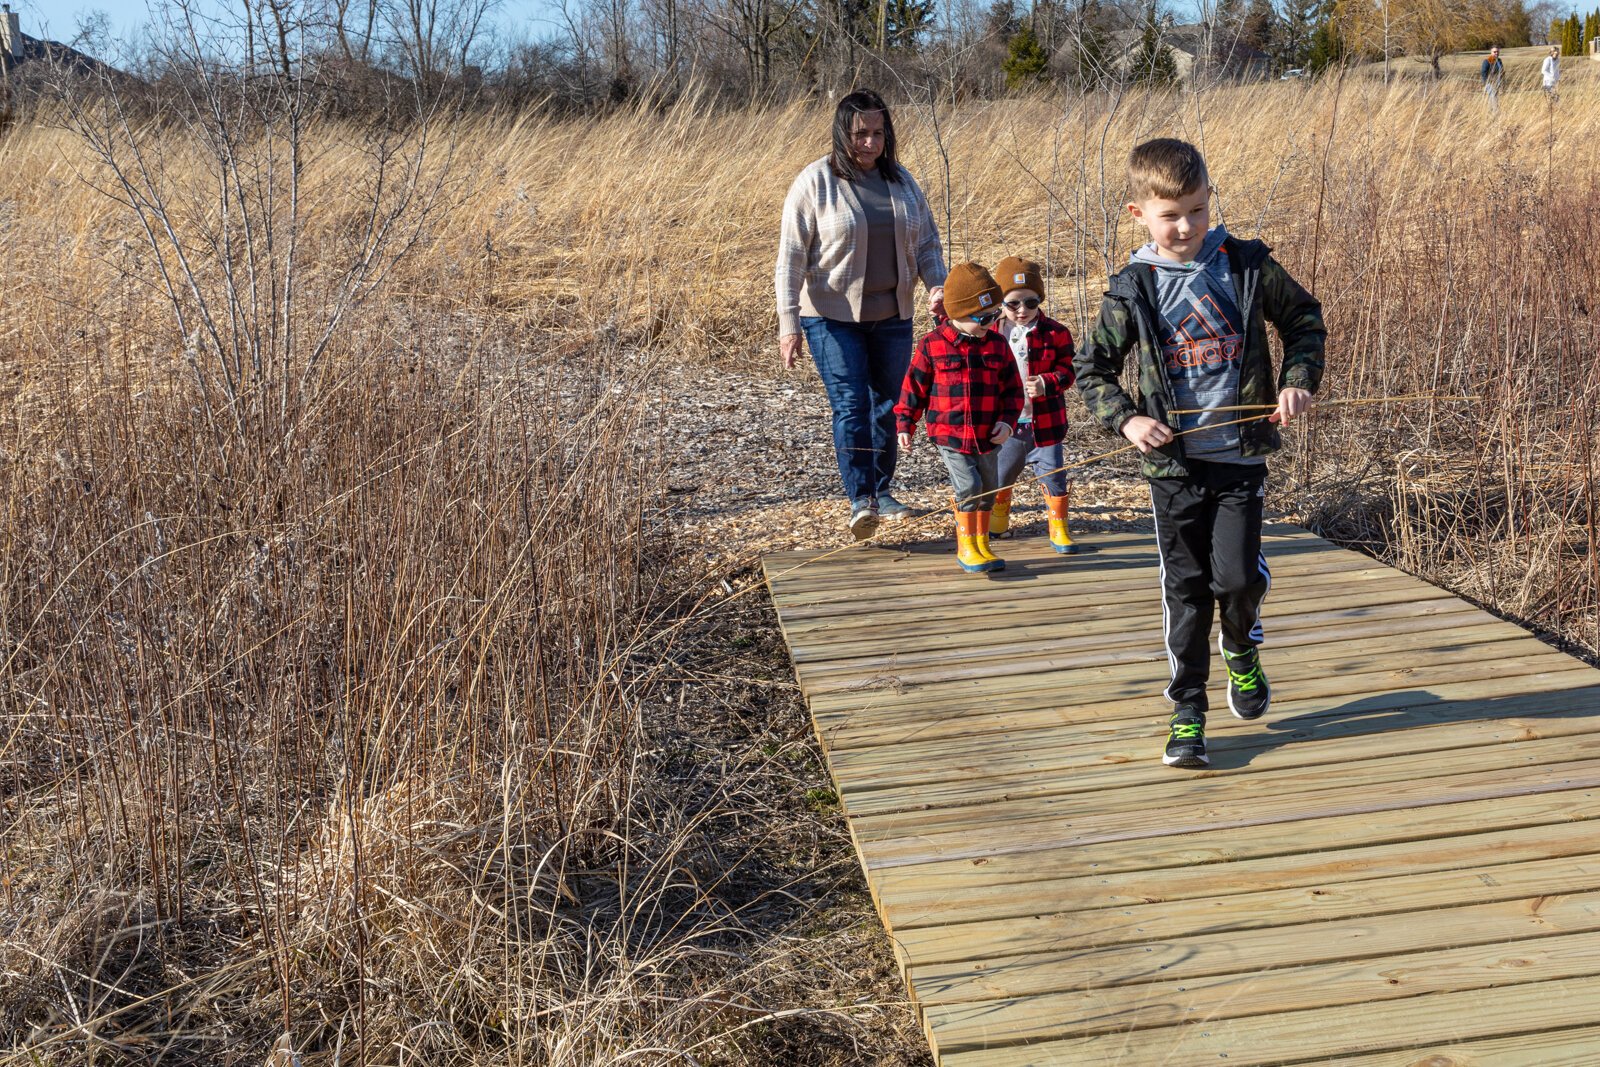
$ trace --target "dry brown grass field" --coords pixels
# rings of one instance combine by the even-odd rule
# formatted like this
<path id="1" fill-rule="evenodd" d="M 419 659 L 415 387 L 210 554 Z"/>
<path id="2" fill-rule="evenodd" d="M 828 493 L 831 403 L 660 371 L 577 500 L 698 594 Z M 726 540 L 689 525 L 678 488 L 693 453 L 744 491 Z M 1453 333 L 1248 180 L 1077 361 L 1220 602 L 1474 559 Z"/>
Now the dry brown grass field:
<path id="1" fill-rule="evenodd" d="M 922 1063 L 926 1055 L 873 921 L 750 561 L 760 533 L 726 551 L 674 507 L 672 471 L 698 427 L 665 385 L 680 371 L 755 396 L 778 377 L 770 275 L 778 211 L 791 176 L 822 151 L 828 114 L 819 104 L 733 113 L 694 105 L 581 121 L 485 117 L 398 138 L 381 173 L 372 130 L 329 124 L 306 128 L 285 199 L 286 150 L 262 132 L 218 147 L 180 124 L 128 128 L 67 114 L 0 134 L 0 833 L 0 1063 L 262 1063 L 281 1033 L 309 1064 Z M 1600 646 L 1600 551 L 1595 532 L 1600 331 L 1600 69 L 1572 61 L 1559 105 L 1534 92 L 1509 92 L 1493 115 L 1471 84 L 1324 79 L 1171 94 L 897 107 L 903 158 L 936 205 L 950 261 L 1025 251 L 1048 261 L 1055 312 L 1077 330 L 1136 238 L 1120 212 L 1119 163 L 1136 139 L 1171 133 L 1203 144 L 1229 228 L 1266 239 L 1324 302 L 1331 335 L 1325 396 L 1368 401 L 1311 417 L 1277 468 L 1284 512 L 1593 654 Z M 725 481 L 752 477 L 768 438 L 736 423 Z M 1104 447 L 1078 411 L 1080 455 Z M 796 374 L 779 386 L 815 397 L 814 376 Z M 823 441 L 827 424 L 816 417 L 789 432 Z"/>

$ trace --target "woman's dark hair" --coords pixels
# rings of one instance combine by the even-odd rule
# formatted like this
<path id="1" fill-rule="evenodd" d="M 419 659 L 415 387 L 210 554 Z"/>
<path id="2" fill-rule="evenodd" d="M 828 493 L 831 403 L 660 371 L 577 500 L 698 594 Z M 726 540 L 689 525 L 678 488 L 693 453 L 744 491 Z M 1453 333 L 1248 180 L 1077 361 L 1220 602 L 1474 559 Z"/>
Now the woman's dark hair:
<path id="1" fill-rule="evenodd" d="M 851 154 L 851 135 L 856 116 L 881 111 L 884 121 L 884 148 L 877 162 L 878 173 L 888 182 L 899 182 L 899 170 L 895 154 L 896 140 L 891 113 L 881 97 L 871 90 L 856 90 L 842 98 L 836 108 L 832 130 L 832 146 L 829 158 L 830 167 L 835 176 L 844 179 L 853 179 L 858 173 Z"/>

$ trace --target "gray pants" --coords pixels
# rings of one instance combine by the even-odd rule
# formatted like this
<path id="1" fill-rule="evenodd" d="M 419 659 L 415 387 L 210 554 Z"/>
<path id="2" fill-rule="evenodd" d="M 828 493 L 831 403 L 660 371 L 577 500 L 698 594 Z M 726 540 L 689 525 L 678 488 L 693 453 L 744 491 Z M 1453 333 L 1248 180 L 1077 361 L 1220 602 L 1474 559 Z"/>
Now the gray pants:
<path id="1" fill-rule="evenodd" d="M 1032 421 L 1020 423 L 1016 431 L 1000 449 L 998 467 L 1000 488 L 1009 488 L 1014 485 L 1025 465 L 1031 465 L 1048 495 L 1058 497 L 1066 495 L 1068 482 L 1066 471 L 1059 469 L 1064 466 L 1064 449 L 1061 443 L 1039 447 L 1035 441 Z"/>
<path id="2" fill-rule="evenodd" d="M 937 448 L 949 475 L 958 510 L 965 512 L 987 511 L 992 510 L 994 498 L 993 493 L 998 487 L 998 449 L 977 455 L 966 454 L 942 445 Z"/>

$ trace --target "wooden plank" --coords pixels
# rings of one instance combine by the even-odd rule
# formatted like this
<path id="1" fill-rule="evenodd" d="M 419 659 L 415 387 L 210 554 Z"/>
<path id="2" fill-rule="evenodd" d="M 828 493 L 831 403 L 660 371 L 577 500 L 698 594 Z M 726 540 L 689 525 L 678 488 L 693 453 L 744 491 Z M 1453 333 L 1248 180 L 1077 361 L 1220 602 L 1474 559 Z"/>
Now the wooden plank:
<path id="1" fill-rule="evenodd" d="M 886 625 L 892 623 L 897 640 L 948 632 L 951 626 L 965 627 L 970 638 L 976 613 L 980 611 L 985 628 L 995 628 L 1015 622 L 1069 624 L 1105 618 L 1124 621 L 1129 630 L 1148 629 L 1152 621 L 1160 631 L 1160 585 L 1148 579 L 1121 593 L 1112 601 L 1081 601 L 1068 598 L 1048 598 L 1042 602 L 1020 601 L 1007 597 L 996 598 L 995 589 L 981 585 L 962 595 L 948 598 L 948 607 L 937 614 L 908 612 L 884 616 L 864 610 L 784 623 L 785 634 L 808 642 L 818 637 L 843 640 L 862 635 L 881 636 Z M 1287 585 L 1280 587 L 1263 610 L 1268 621 L 1302 612 L 1414 600 L 1451 598 L 1449 593 L 1396 574 L 1362 583 L 1348 591 L 1332 585 L 1298 591 Z"/>
<path id="2" fill-rule="evenodd" d="M 878 689 L 856 693 L 820 694 L 812 699 L 817 718 L 837 712 L 870 717 L 879 723 L 922 715 L 924 721 L 935 712 L 979 710 L 1002 703 L 1009 709 L 1124 702 L 1165 716 L 1170 707 L 1160 696 L 1170 675 L 1163 664 L 1136 663 L 1074 673 L 1068 686 L 1060 677 L 1031 675 L 985 685 L 986 680 L 938 683 L 913 690 Z M 1483 655 L 1462 662 L 1434 663 L 1416 667 L 1380 666 L 1356 673 L 1298 679 L 1291 693 L 1296 700 L 1346 700 L 1387 693 L 1399 688 L 1430 688 L 1445 684 L 1477 683 L 1470 697 L 1492 697 L 1504 691 L 1506 681 L 1520 678 L 1529 690 L 1542 687 L 1546 677 L 1589 668 L 1566 654 L 1547 649 L 1536 654 L 1496 656 L 1492 645 Z"/>
<path id="3" fill-rule="evenodd" d="M 972 663 L 999 673 L 1016 668 L 1063 670 L 1109 662 L 1165 659 L 1165 649 L 1158 639 L 1143 645 L 1130 644 L 1125 632 L 1085 633 L 1057 647 L 1037 642 L 996 643 L 957 649 L 877 652 L 873 655 L 797 664 L 797 671 L 806 678 L 806 691 L 818 693 L 857 686 L 861 680 L 889 675 L 913 683 L 937 679 L 940 672 Z M 1470 617 L 1443 616 L 1444 625 L 1424 625 L 1398 633 L 1392 620 L 1361 620 L 1339 625 L 1315 624 L 1293 629 L 1275 628 L 1264 654 L 1276 661 L 1289 659 L 1289 650 L 1310 654 L 1366 638 L 1388 640 L 1391 652 L 1449 651 L 1462 646 L 1526 637 L 1521 631 L 1509 632 L 1506 623 L 1475 613 Z"/>
<path id="4" fill-rule="evenodd" d="M 1384 784 L 1578 758 L 1600 758 L 1600 741 L 1588 716 L 1553 722 L 1548 736 L 1515 740 L 1527 729 L 1507 726 L 1496 732 L 1484 723 L 1454 731 L 1448 726 L 1418 733 L 1442 733 L 1465 743 L 1432 745 L 1424 736 L 1413 739 L 1414 752 L 1393 744 L 1386 734 L 1374 733 L 1298 747 L 1291 754 L 1277 747 L 1241 766 L 1207 772 L 1204 803 L 1251 799 L 1271 801 L 1284 794 L 1368 789 Z M 1088 801 L 1099 812 L 1142 810 L 1171 797 L 1173 771 L 1149 756 L 1137 767 L 1107 764 L 1091 751 L 1081 761 L 993 779 L 974 771 L 964 777 L 957 768 L 937 782 L 847 785 L 864 779 L 839 772 L 839 790 L 851 817 L 858 820 L 897 816 L 914 816 L 921 832 L 934 832 L 949 820 L 964 821 L 964 812 L 975 807 L 1005 819 L 1012 813 L 1039 811 L 1035 802 L 1076 807 L 1069 798 L 1093 792 Z"/>
<path id="5" fill-rule="evenodd" d="M 1131 663 L 1168 663 L 1165 649 L 1158 643 L 1134 645 L 1123 635 L 1110 635 L 1074 642 L 1058 650 L 1037 648 L 1012 654 L 997 653 L 987 658 L 963 656 L 922 664 L 891 663 L 879 668 L 843 667 L 835 663 L 805 671 L 807 693 L 818 695 L 830 692 L 859 691 L 866 685 L 882 685 L 890 681 L 901 688 L 924 687 L 945 681 L 1003 679 L 1045 673 L 1054 674 Z M 1526 634 L 1508 632 L 1506 624 L 1475 618 L 1467 625 L 1451 629 L 1421 629 L 1401 634 L 1375 632 L 1371 627 L 1353 627 L 1338 631 L 1320 629 L 1275 636 L 1273 644 L 1261 653 L 1273 679 L 1290 676 L 1285 671 L 1307 673 L 1314 663 L 1329 671 L 1372 662 L 1375 653 L 1384 652 L 1397 657 L 1406 652 L 1425 662 L 1454 662 L 1451 658 L 1487 651 L 1503 656 L 1516 647 L 1533 654 L 1551 651 L 1549 646 Z"/>
<path id="6" fill-rule="evenodd" d="M 869 678 L 856 688 L 811 694 L 809 699 L 822 711 L 869 708 L 878 713 L 906 703 L 922 709 L 950 707 L 980 707 L 1041 694 L 1086 704 L 1114 697 L 1149 695 L 1152 678 L 1157 686 L 1153 701 L 1165 705 L 1159 694 L 1171 675 L 1164 656 L 1159 663 L 1145 659 L 1080 668 L 1069 671 L 1013 672 L 994 677 L 984 676 L 979 669 L 957 672 L 954 677 L 917 684 L 899 684 L 893 678 Z M 1344 695 L 1387 690 L 1396 681 L 1416 683 L 1483 680 L 1575 668 L 1580 662 L 1531 638 L 1491 642 L 1429 657 L 1422 666 L 1375 663 L 1368 653 L 1328 661 L 1311 657 L 1273 664 L 1271 674 L 1280 689 L 1290 689 L 1295 697 Z M 1213 677 L 1213 688 L 1220 692 L 1224 679 Z M 1322 669 L 1322 664 L 1343 665 L 1343 670 Z M 1223 674 L 1219 662 L 1213 674 Z M 1351 652 L 1371 652 L 1352 647 Z"/>
<path id="7" fill-rule="evenodd" d="M 1178 938 L 1199 928 L 1214 936 L 1314 922 L 1374 916 L 1558 893 L 1600 890 L 1600 854 L 1565 855 L 1509 864 L 1498 863 L 1492 847 L 1472 858 L 1475 865 L 1362 880 L 1120 907 L 1083 910 L 1064 909 L 1060 900 L 1035 895 L 1031 914 L 963 923 L 895 930 L 897 948 L 916 968 Z M 1600 839 L 1589 842 L 1600 850 Z"/>
<path id="8" fill-rule="evenodd" d="M 1508 1037 L 1494 1037 L 1461 1041 L 1449 1040 L 1440 1043 L 1367 1055 L 1335 1056 L 1325 1061 L 1321 1067 L 1593 1067 L 1600 1049 L 1600 1027 L 1583 1027 L 1541 1033 L 1521 1033 Z"/>
<path id="9" fill-rule="evenodd" d="M 853 726 L 882 732 L 885 726 L 915 726 L 901 737 L 933 737 L 938 726 L 956 723 L 968 734 L 973 728 L 1016 729 L 1032 726 L 1100 723 L 1108 718 L 1140 717 L 1159 724 L 1163 734 L 1169 706 L 1160 695 L 1166 682 L 1166 670 L 1118 669 L 1114 678 L 1071 686 L 1025 685 L 987 696 L 946 688 L 939 697 L 928 696 L 920 705 L 908 696 L 874 693 L 855 704 L 813 712 L 819 736 L 829 749 L 845 744 L 845 729 Z M 1331 715 L 1367 715 L 1396 693 L 1407 693 L 1416 702 L 1464 701 L 1491 702 L 1504 696 L 1594 686 L 1595 671 L 1559 652 L 1500 660 L 1484 657 L 1470 664 L 1379 670 L 1303 680 L 1292 688 L 1290 701 L 1276 701 L 1267 724 Z"/>
<path id="10" fill-rule="evenodd" d="M 1035 915 L 1044 900 L 1052 909 L 1085 911 L 1206 898 L 1205 905 L 1233 895 L 1284 889 L 1318 887 L 1467 867 L 1488 855 L 1509 863 L 1590 853 L 1599 838 L 1591 821 L 1578 826 L 1565 817 L 1557 822 L 1507 828 L 1484 828 L 1436 838 L 1325 849 L 1259 858 L 1108 872 L 1084 868 L 1084 873 L 1056 878 L 996 882 L 985 880 L 980 867 L 966 880 L 950 879 L 896 887 L 885 902 L 884 919 L 896 937 L 916 929 Z M 1598 805 L 1588 818 L 1600 818 Z"/>
<path id="11" fill-rule="evenodd" d="M 1219 939 L 1197 923 L 1197 934 L 1019 956 L 993 955 L 979 963 L 911 965 L 909 971 L 921 1005 L 952 1004 L 1039 995 L 1073 989 L 1094 989 L 1233 974 L 1254 974 L 1283 967 L 1312 965 L 1452 947 L 1463 947 L 1565 934 L 1600 931 L 1600 892 L 1543 895 L 1388 915 L 1359 917 L 1235 932 Z"/>
<path id="12" fill-rule="evenodd" d="M 858 659 L 889 659 L 921 653 L 930 655 L 975 649 L 1006 651 L 1020 646 L 1037 648 L 1056 642 L 1070 642 L 1105 635 L 1125 640 L 1130 631 L 1124 619 L 1114 617 L 1097 621 L 1079 620 L 1061 624 L 1013 624 L 997 632 L 995 643 L 974 644 L 971 629 L 922 636 L 913 641 L 905 638 L 897 627 L 871 642 L 809 640 L 789 646 L 791 657 L 796 666 L 851 662 Z M 1460 615 L 1482 622 L 1494 617 L 1460 599 L 1444 597 L 1421 601 L 1402 596 L 1389 603 L 1298 613 L 1291 618 L 1272 617 L 1268 646 L 1276 646 L 1279 634 L 1331 625 L 1400 620 L 1426 625 L 1451 617 L 1450 625 L 1461 625 Z M 1152 648 L 1162 646 L 1159 622 L 1153 618 L 1144 631 Z"/>
<path id="13" fill-rule="evenodd" d="M 1178 868 L 1200 869 L 1246 861 L 1269 861 L 1325 855 L 1331 865 L 1343 862 L 1339 850 L 1376 846 L 1437 845 L 1441 840 L 1491 829 L 1508 831 L 1539 826 L 1563 826 L 1600 817 L 1600 794 L 1590 787 L 1514 798 L 1492 798 L 1429 810 L 1424 819 L 1406 808 L 1349 816 L 1337 816 L 1285 826 L 1270 822 L 1241 828 L 1210 827 L 1177 837 L 1117 840 L 1084 845 L 871 870 L 871 884 L 910 906 L 969 893 L 994 892 L 1032 901 L 1013 887 L 1029 882 L 1105 878 L 1110 900 L 1119 887 L 1137 897 L 1160 899 L 1165 878 L 1178 883 Z M 1141 878 L 1148 884 L 1142 892 L 1134 888 Z"/>
<path id="14" fill-rule="evenodd" d="M 1422 996 L 1363 1006 L 1356 1022 L 1346 1006 L 1282 1014 L 1046 1042 L 1033 1045 L 955 1053 L 940 1058 L 945 1067 L 1088 1067 L 1226 1063 L 1234 1067 L 1266 1067 L 1273 1064 L 1328 1063 L 1340 1055 L 1421 1047 L 1431 1044 L 1539 1032 L 1592 1023 L 1600 997 L 1600 978 L 1585 977 Z"/>
<path id="15" fill-rule="evenodd" d="M 862 600 L 859 581 L 834 585 L 821 590 L 784 590 L 781 607 L 786 620 L 807 621 L 836 617 L 843 608 L 849 615 L 892 616 L 939 607 L 955 599 L 1004 597 L 1008 602 L 1029 604 L 1047 600 L 1104 598 L 1108 593 L 1147 592 L 1160 587 L 1152 568 L 1156 558 L 1120 565 L 1115 569 L 1076 569 L 1068 573 L 1032 576 L 1025 580 L 1006 581 L 1003 571 L 997 578 L 976 577 L 956 569 L 953 552 L 950 572 L 933 575 L 923 574 L 899 584 L 876 583 L 872 599 Z M 1319 556 L 1273 569 L 1274 584 L 1300 590 L 1325 590 L 1347 584 L 1376 581 L 1406 582 L 1424 586 L 1419 580 L 1359 556 L 1346 560 Z"/>
<path id="16" fill-rule="evenodd" d="M 762 558 L 767 580 L 787 592 L 860 584 L 865 577 L 876 588 L 893 581 L 915 582 L 931 574 L 965 577 L 947 569 L 954 548 L 952 539 L 934 541 L 919 540 L 902 546 L 876 545 L 837 546 L 833 549 L 769 553 Z M 1099 534 L 1076 555 L 1065 557 L 1055 554 L 1044 538 L 999 540 L 1000 548 L 1020 564 L 1034 566 L 1049 564 L 1055 574 L 1102 568 L 1114 563 L 1154 567 L 1157 560 L 1153 534 L 1147 531 L 1115 534 Z M 1274 530 L 1264 529 L 1263 546 L 1270 561 L 1297 558 L 1337 558 L 1372 563 L 1371 557 L 1340 547 L 1304 531 L 1281 526 Z"/>
<path id="17" fill-rule="evenodd" d="M 875 675 L 854 686 L 835 686 L 824 691 L 806 685 L 806 696 L 818 710 L 839 710 L 904 701 L 928 707 L 961 701 L 970 706 L 976 696 L 987 701 L 1045 690 L 1089 702 L 1129 682 L 1155 677 L 1165 686 L 1171 671 L 1164 652 L 1158 661 L 1148 655 L 1117 661 L 1108 657 L 1092 657 L 1088 663 L 1060 670 L 1035 663 L 1024 669 L 990 670 L 972 663 L 918 682 L 896 675 Z M 1262 650 L 1262 663 L 1272 679 L 1315 682 L 1317 693 L 1347 693 L 1350 680 L 1370 674 L 1404 678 L 1438 678 L 1446 682 L 1487 676 L 1463 668 L 1491 661 L 1536 662 L 1541 670 L 1578 666 L 1578 661 L 1535 638 L 1507 631 L 1502 638 L 1416 657 L 1402 657 L 1386 662 L 1376 656 L 1386 642 L 1377 637 L 1346 641 L 1334 649 L 1316 647 L 1304 656 L 1278 656 Z M 1214 656 L 1213 678 L 1219 690 L 1226 679 L 1219 656 Z M 1294 693 L 1308 691 L 1303 684 Z"/>
<path id="18" fill-rule="evenodd" d="M 1072 701 L 1046 695 L 1008 701 L 1000 709 L 970 707 L 926 713 L 921 718 L 896 712 L 870 716 L 863 708 L 811 714 L 823 744 L 830 751 L 989 734 L 1009 735 L 1023 731 L 1075 726 L 1089 733 L 1118 729 L 1133 720 L 1165 726 L 1166 710 L 1160 702 L 1129 701 L 1123 697 L 1098 701 Z M 1493 718 L 1497 708 L 1546 694 L 1594 688 L 1596 675 L 1587 665 L 1573 664 L 1572 669 L 1535 678 L 1504 681 L 1487 693 L 1481 681 L 1435 681 L 1424 687 L 1405 683 L 1369 693 L 1343 693 L 1336 697 L 1276 696 L 1262 729 L 1296 729 L 1319 725 L 1332 718 L 1387 717 L 1400 727 L 1427 715 L 1430 710 L 1446 710 L 1462 717 Z"/>
<path id="19" fill-rule="evenodd" d="M 1186 804 L 1173 811 L 1143 811 L 1096 814 L 1092 810 L 1041 812 L 1016 822 L 997 820 L 930 833 L 918 831 L 915 818 L 890 816 L 875 822 L 864 819 L 852 820 L 852 832 L 869 869 L 914 865 L 936 859 L 971 859 L 1112 841 L 1187 835 L 1203 828 L 1232 828 L 1289 823 L 1343 815 L 1367 815 L 1385 811 L 1428 808 L 1484 799 L 1506 799 L 1538 793 L 1600 788 L 1600 761 L 1589 760 L 1532 768 L 1519 768 L 1436 778 L 1386 788 L 1382 793 L 1336 794 L 1312 793 L 1283 798 L 1269 806 L 1255 799 L 1210 805 Z M 997 839 L 996 827 L 1005 827 L 1004 840 Z"/>
<path id="20" fill-rule="evenodd" d="M 1152 734 L 1162 734 L 1168 709 L 1157 692 L 1153 700 L 1149 691 L 1121 692 L 1073 700 L 1071 694 L 1036 692 L 1015 695 L 998 708 L 965 706 L 930 709 L 918 720 L 912 708 L 861 707 L 813 714 L 818 734 L 827 750 L 896 743 L 894 739 L 908 740 L 977 733 L 982 730 L 1008 731 L 1075 725 L 1091 731 L 1129 718 L 1156 724 Z M 1289 729 L 1339 716 L 1376 715 L 1399 701 L 1408 706 L 1473 703 L 1476 717 L 1493 717 L 1497 702 L 1520 696 L 1592 687 L 1596 677 L 1592 669 L 1568 660 L 1566 669 L 1517 675 L 1514 664 L 1491 679 L 1449 680 L 1405 674 L 1369 674 L 1362 679 L 1364 688 L 1347 692 L 1321 685 L 1302 687 L 1287 699 L 1276 699 L 1268 718 L 1256 724 L 1261 729 Z"/>
<path id="21" fill-rule="evenodd" d="M 1089 990 L 1074 990 L 1031 997 L 969 1003 L 927 1005 L 926 1027 L 942 1053 L 999 1048 L 1064 1037 L 1186 1025 L 1343 1005 L 1361 1005 L 1422 995 L 1600 975 L 1600 931 L 1295 967 Z"/>
<path id="22" fill-rule="evenodd" d="M 1092 732 L 1078 725 L 1016 731 L 1003 750 L 995 753 L 992 735 L 965 735 L 930 741 L 911 740 L 901 745 L 831 751 L 830 764 L 856 815 L 941 806 L 968 792 L 993 791 L 999 798 L 1171 781 L 1172 772 L 1154 758 L 1160 739 L 1149 727 L 1160 720 L 1148 716 L 1142 719 L 1115 720 Z M 1424 707 L 1402 716 L 1328 717 L 1282 730 L 1276 721 L 1247 725 L 1220 715 L 1210 729 L 1216 744 L 1217 770 L 1198 772 L 1201 777 L 1293 767 L 1321 767 L 1361 758 L 1376 750 L 1388 755 L 1433 752 L 1592 732 L 1600 687 L 1523 695 L 1486 707 L 1463 701 Z"/>
<path id="23" fill-rule="evenodd" d="M 1091 736 L 1124 729 L 1132 722 L 1164 725 L 1166 710 L 1159 705 L 1115 699 L 1068 704 L 1058 700 L 1016 701 L 998 709 L 959 709 L 913 718 L 897 715 L 880 718 L 862 710 L 813 714 L 819 734 L 828 753 L 850 749 L 996 734 L 1026 739 L 1029 731 L 1074 727 Z M 1272 710 L 1257 726 L 1274 732 L 1325 728 L 1329 721 L 1360 717 L 1371 719 L 1382 717 L 1399 729 L 1438 714 L 1478 718 L 1520 713 L 1528 701 L 1537 701 L 1542 695 L 1593 690 L 1597 676 L 1591 668 L 1577 663 L 1571 669 L 1529 679 L 1511 679 L 1487 696 L 1478 682 L 1435 683 L 1420 687 L 1402 683 L 1382 692 L 1343 695 L 1338 702 L 1323 697 L 1303 698 L 1288 694 L 1275 697 Z M 1226 726 L 1229 716 L 1219 716 L 1219 726 Z"/>

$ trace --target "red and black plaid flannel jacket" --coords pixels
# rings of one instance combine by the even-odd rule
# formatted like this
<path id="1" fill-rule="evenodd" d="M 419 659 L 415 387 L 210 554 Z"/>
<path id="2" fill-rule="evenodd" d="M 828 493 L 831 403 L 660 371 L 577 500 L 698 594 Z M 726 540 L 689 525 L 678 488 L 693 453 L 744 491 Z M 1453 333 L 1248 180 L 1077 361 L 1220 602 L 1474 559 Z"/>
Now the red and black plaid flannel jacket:
<path id="1" fill-rule="evenodd" d="M 895 408 L 898 433 L 913 433 L 917 421 L 926 410 L 927 434 L 933 443 L 968 454 L 980 454 L 996 448 L 989 440 L 998 424 L 1004 423 L 1014 429 L 1024 404 L 1022 381 L 1007 341 L 991 329 L 978 338 L 968 338 L 946 322 L 922 338 L 917 344 Z"/>
<path id="2" fill-rule="evenodd" d="M 1028 377 L 1039 376 L 1044 377 L 1046 393 L 1032 399 L 1032 414 L 1035 444 L 1040 447 L 1063 442 L 1067 425 L 1065 395 L 1075 382 L 1073 363 L 1075 352 L 1072 336 L 1067 326 L 1041 314 L 1034 329 L 1028 335 Z"/>

